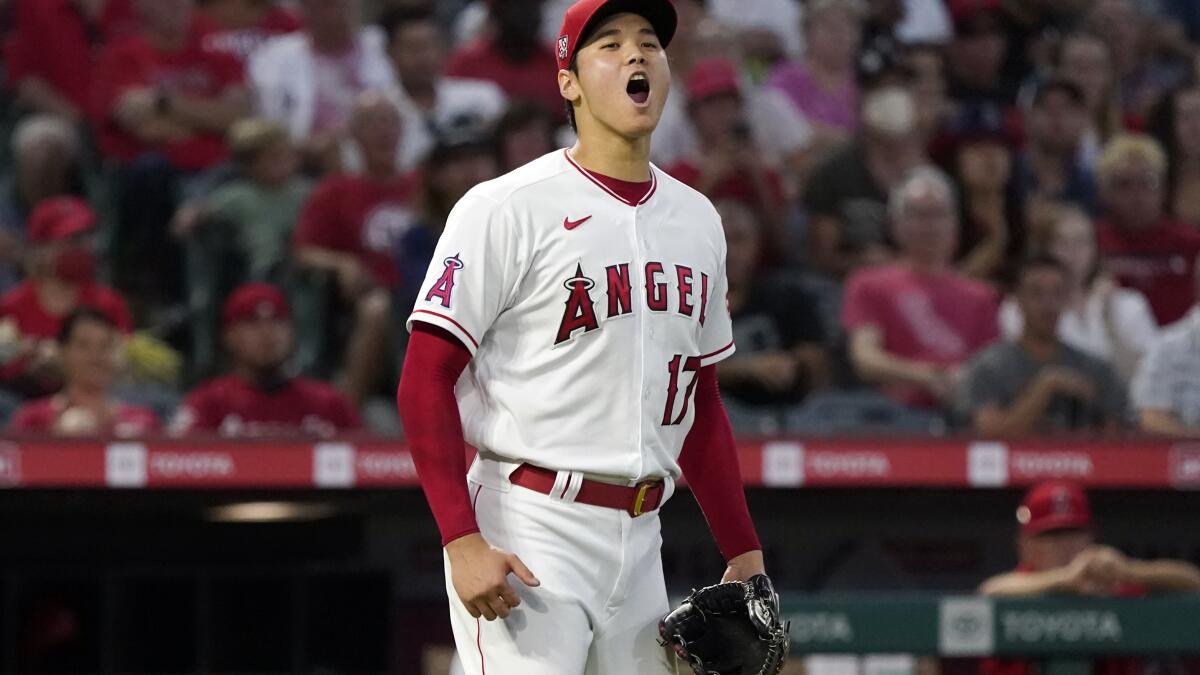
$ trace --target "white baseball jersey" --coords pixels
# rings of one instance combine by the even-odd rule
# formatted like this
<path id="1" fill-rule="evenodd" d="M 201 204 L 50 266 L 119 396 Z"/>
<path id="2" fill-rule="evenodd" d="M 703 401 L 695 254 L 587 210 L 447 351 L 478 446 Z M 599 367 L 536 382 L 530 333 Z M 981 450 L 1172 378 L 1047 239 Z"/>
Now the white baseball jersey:
<path id="1" fill-rule="evenodd" d="M 726 298 L 725 239 L 718 214 L 706 197 L 651 166 L 651 186 L 641 201 L 627 202 L 574 162 L 566 150 L 558 150 L 468 192 L 451 212 L 408 324 L 422 320 L 453 333 L 473 352 L 473 359 L 455 388 L 466 440 L 481 451 L 551 469 L 588 472 L 636 479 L 680 476 L 677 458 L 693 419 L 692 401 L 699 368 L 720 361 L 735 352 Z"/>

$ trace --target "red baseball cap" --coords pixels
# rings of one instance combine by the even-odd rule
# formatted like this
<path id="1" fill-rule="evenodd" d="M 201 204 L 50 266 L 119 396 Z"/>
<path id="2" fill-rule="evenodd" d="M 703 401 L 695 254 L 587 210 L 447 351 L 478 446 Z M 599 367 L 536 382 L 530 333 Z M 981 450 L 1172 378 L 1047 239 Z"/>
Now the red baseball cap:
<path id="1" fill-rule="evenodd" d="M 666 48 L 675 34 L 677 26 L 677 16 L 672 0 L 578 0 L 565 13 L 556 47 L 557 64 L 560 70 L 568 69 L 571 61 L 583 40 L 598 23 L 616 14 L 628 12 L 642 16 L 651 24 L 662 46 Z"/>
<path id="2" fill-rule="evenodd" d="M 68 196 L 60 196 L 41 201 L 33 210 L 27 222 L 27 237 L 30 242 L 37 244 L 58 241 L 90 229 L 95 225 L 97 218 L 95 213 L 85 201 L 76 197 Z"/>
<path id="3" fill-rule="evenodd" d="M 1017 511 L 1017 518 L 1023 534 L 1034 535 L 1057 529 L 1076 529 L 1089 527 L 1092 523 L 1092 516 L 1087 496 L 1082 487 L 1074 483 L 1063 481 L 1047 481 L 1035 485 L 1027 493 Z"/>
<path id="4" fill-rule="evenodd" d="M 699 101 L 714 95 L 725 94 L 731 94 L 740 95 L 740 85 L 737 71 L 734 65 L 728 60 L 722 57 L 711 57 L 696 62 L 688 76 L 686 83 L 687 93 L 690 100 Z"/>
<path id="5" fill-rule="evenodd" d="M 237 288 L 227 299 L 223 308 L 223 323 L 227 326 L 242 320 L 272 318 L 286 319 L 290 317 L 290 310 L 286 298 L 275 286 L 264 283 L 248 283 Z"/>

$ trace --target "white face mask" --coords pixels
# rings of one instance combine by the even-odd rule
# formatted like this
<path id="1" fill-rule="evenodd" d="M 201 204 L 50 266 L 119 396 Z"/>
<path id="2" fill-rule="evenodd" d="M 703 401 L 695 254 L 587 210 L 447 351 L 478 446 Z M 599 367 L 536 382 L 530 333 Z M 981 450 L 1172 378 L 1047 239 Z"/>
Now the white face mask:
<path id="1" fill-rule="evenodd" d="M 864 101 L 862 113 L 864 125 L 876 132 L 896 136 L 910 135 L 915 130 L 917 119 L 915 101 L 908 90 L 898 87 L 888 87 L 872 92 Z"/>

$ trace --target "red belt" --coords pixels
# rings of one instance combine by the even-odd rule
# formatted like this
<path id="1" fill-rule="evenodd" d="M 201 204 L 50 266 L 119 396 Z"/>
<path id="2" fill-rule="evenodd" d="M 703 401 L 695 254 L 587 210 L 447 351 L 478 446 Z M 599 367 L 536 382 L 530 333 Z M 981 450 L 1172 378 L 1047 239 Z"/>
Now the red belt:
<path id="1" fill-rule="evenodd" d="M 583 479 L 574 501 L 585 504 L 624 510 L 634 517 L 654 510 L 660 505 L 665 491 L 665 484 L 663 480 L 643 481 L 632 487 L 616 485 L 588 479 Z M 510 476 L 510 483 L 548 495 L 553 495 L 558 473 L 554 471 L 522 463 Z"/>

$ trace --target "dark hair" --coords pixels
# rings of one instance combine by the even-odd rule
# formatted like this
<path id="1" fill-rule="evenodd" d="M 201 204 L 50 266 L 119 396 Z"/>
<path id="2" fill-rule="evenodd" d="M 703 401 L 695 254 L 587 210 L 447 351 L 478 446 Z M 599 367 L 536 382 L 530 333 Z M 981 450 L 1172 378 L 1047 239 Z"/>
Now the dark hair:
<path id="1" fill-rule="evenodd" d="M 1008 284 L 1013 283 L 1014 261 L 1018 260 L 1026 244 L 1026 229 L 1022 216 L 1021 184 L 1017 172 L 1017 153 L 1005 131 L 1005 122 L 1001 111 L 987 107 L 964 107 L 950 126 L 952 132 L 934 149 L 933 157 L 953 182 L 957 193 L 956 205 L 959 225 L 958 247 L 954 254 L 956 260 L 965 256 L 981 241 L 983 234 L 971 212 L 969 195 L 959 159 L 963 150 L 971 145 L 973 140 L 987 138 L 993 139 L 1003 145 L 1009 156 L 1009 179 L 1003 190 L 1003 216 L 1010 237 L 1005 250 L 1005 262 L 997 271 L 997 278 Z"/>
<path id="2" fill-rule="evenodd" d="M 1093 113 L 1092 121 L 1099 132 L 1101 141 L 1105 142 L 1124 129 L 1123 115 L 1118 101 L 1114 100 L 1114 93 L 1118 83 L 1114 80 L 1103 94 L 1106 98 L 1099 109 L 1095 111 L 1088 111 Z M 1085 41 L 1097 43 L 1102 46 L 1111 65 L 1113 58 L 1112 47 L 1101 37 L 1091 31 L 1084 29 L 1069 33 L 1062 37 L 1055 46 L 1052 62 L 1056 69 L 1061 70 L 1067 46 L 1074 42 Z"/>
<path id="3" fill-rule="evenodd" d="M 1177 100 L 1182 94 L 1193 93 L 1200 90 L 1200 83 L 1190 77 L 1165 95 L 1150 112 L 1148 126 L 1148 130 L 1158 141 L 1167 154 L 1167 163 L 1164 188 L 1165 192 L 1164 199 L 1168 210 L 1172 210 L 1176 194 L 1176 185 L 1181 157 L 1175 126 L 1177 114 Z"/>
<path id="4" fill-rule="evenodd" d="M 1018 288 L 1028 272 L 1040 269 L 1053 269 L 1059 272 L 1064 278 L 1068 278 L 1069 274 L 1065 266 L 1059 260 L 1048 253 L 1044 252 L 1035 252 L 1023 259 L 1019 264 L 1015 278 Z"/>
<path id="5" fill-rule="evenodd" d="M 498 29 L 493 41 L 493 45 L 503 61 L 515 64 L 521 64 L 543 57 L 543 44 L 540 40 L 536 27 L 541 25 L 543 12 L 542 4 L 543 0 L 506 0 L 502 2 L 489 2 L 489 16 Z"/>
<path id="6" fill-rule="evenodd" d="M 76 328 L 80 323 L 89 322 L 99 323 L 113 330 L 118 328 L 116 322 L 107 314 L 97 309 L 90 307 L 81 307 L 71 312 L 63 321 L 56 338 L 59 345 L 65 345 L 72 337 Z"/>
<path id="7" fill-rule="evenodd" d="M 1095 220 L 1082 205 L 1074 202 L 1065 201 L 1051 204 L 1045 211 L 1048 220 L 1033 228 L 1034 234 L 1029 243 L 1029 251 L 1053 256 L 1049 251 L 1057 234 L 1057 229 L 1064 220 L 1071 217 L 1079 217 L 1091 223 Z M 1095 253 L 1092 263 L 1083 280 L 1086 288 L 1090 288 L 1101 272 L 1102 255 L 1099 250 L 1099 245 L 1094 228 L 1091 228 Z"/>
<path id="8" fill-rule="evenodd" d="M 397 31 L 410 25 L 418 23 L 433 23 L 440 33 L 441 28 L 437 21 L 437 17 L 431 7 L 423 6 L 416 6 L 412 7 L 393 7 L 384 12 L 378 22 L 379 26 L 384 30 L 388 43 L 394 39 Z"/>
<path id="9" fill-rule="evenodd" d="M 544 105 L 526 100 L 517 99 L 511 103 L 503 116 L 496 122 L 493 135 L 499 164 L 503 167 L 508 166 L 503 155 L 505 140 L 515 131 L 527 128 L 535 124 L 543 124 L 546 130 L 548 146 L 554 147 L 554 130 L 557 124 L 551 113 Z M 568 110 L 571 102 L 567 102 Z"/>
<path id="10" fill-rule="evenodd" d="M 435 222 L 439 228 L 444 226 L 456 199 L 462 195 L 452 196 L 445 194 L 437 180 L 441 168 L 462 158 L 484 156 L 499 164 L 494 132 L 488 127 L 467 122 L 457 127 L 440 131 L 435 139 L 435 143 L 422 164 L 423 180 L 419 199 L 420 207 L 426 217 Z"/>

